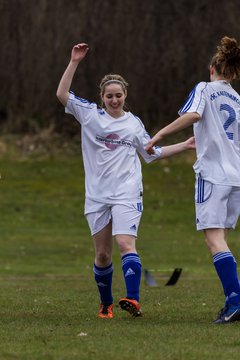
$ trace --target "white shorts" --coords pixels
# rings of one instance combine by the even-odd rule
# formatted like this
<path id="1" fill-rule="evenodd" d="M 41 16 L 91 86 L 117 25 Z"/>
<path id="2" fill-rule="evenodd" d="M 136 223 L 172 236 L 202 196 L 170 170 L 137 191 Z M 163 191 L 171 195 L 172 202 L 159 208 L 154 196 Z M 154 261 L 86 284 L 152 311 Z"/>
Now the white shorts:
<path id="1" fill-rule="evenodd" d="M 132 235 L 137 237 L 137 233 L 143 209 L 142 199 L 138 199 L 136 202 L 132 202 L 124 204 L 106 204 L 86 199 L 85 206 L 85 215 L 87 219 L 92 236 L 100 231 L 112 220 L 112 235 L 123 234 Z"/>
<path id="2" fill-rule="evenodd" d="M 215 228 L 234 229 L 237 223 L 238 219 L 240 215 L 240 187 L 233 186 L 229 186 L 213 184 L 199 177 L 196 177 L 195 190 L 196 223 L 197 230 L 201 230 L 211 228 Z"/>

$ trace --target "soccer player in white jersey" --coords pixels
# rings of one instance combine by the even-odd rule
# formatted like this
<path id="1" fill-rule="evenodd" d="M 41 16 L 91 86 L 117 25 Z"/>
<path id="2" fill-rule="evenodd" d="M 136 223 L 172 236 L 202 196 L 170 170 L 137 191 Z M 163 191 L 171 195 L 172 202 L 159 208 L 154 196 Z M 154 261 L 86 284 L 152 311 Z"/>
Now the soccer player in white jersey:
<path id="1" fill-rule="evenodd" d="M 119 301 L 121 308 L 127 311 L 134 317 L 141 316 L 141 310 L 139 302 L 139 293 L 141 274 L 141 261 L 136 249 L 136 238 L 143 207 L 142 202 L 142 183 L 141 164 L 137 153 L 148 163 L 156 159 L 170 156 L 186 150 L 195 148 L 194 137 L 184 142 L 160 148 L 155 148 L 155 152 L 152 156 L 146 152 L 145 147 L 150 139 L 141 121 L 131 113 L 124 110 L 125 101 L 127 94 L 127 82 L 119 75 L 105 75 L 100 84 L 102 108 L 98 108 L 96 104 L 80 98 L 69 92 L 73 77 L 80 61 L 85 57 L 89 49 L 87 44 L 81 43 L 73 47 L 70 61 L 61 79 L 57 92 L 57 97 L 66 108 L 66 112 L 72 114 L 82 126 L 81 141 L 85 173 L 85 188 L 86 192 L 85 213 L 94 242 L 95 252 L 94 273 L 100 296 L 101 303 L 98 315 L 101 318 L 113 318 L 112 277 L 113 273 L 112 256 L 112 236 L 114 236 L 119 247 L 122 260 L 122 268 L 126 287 L 127 295 Z"/>
<path id="2" fill-rule="evenodd" d="M 210 82 L 201 82 L 195 86 L 184 105 L 179 112 L 180 117 L 159 131 L 152 139 L 146 148 L 149 154 L 154 153 L 152 146 L 167 135 L 174 133 L 194 124 L 194 132 L 196 144 L 197 159 L 194 165 L 196 176 L 195 197 L 197 230 L 203 230 L 206 242 L 213 258 L 213 262 L 222 285 L 226 298 L 224 307 L 219 313 L 214 323 L 218 324 L 227 323 L 240 320 L 240 288 L 238 278 L 236 261 L 227 244 L 227 231 L 235 227 L 240 214 L 240 95 L 232 88 L 230 81 L 240 78 L 240 48 L 235 39 L 226 36 L 221 39 L 210 65 Z"/>

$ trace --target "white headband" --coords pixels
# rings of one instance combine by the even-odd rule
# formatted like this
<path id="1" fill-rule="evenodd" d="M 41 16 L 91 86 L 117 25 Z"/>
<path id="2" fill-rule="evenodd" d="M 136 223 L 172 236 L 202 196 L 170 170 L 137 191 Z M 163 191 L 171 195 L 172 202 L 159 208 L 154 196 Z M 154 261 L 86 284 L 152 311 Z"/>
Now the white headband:
<path id="1" fill-rule="evenodd" d="M 125 86 L 123 82 L 119 80 L 115 79 L 117 80 L 114 79 L 112 79 L 107 81 L 102 85 L 104 86 L 111 83 L 117 83 L 121 84 L 124 89 L 125 87 Z"/>

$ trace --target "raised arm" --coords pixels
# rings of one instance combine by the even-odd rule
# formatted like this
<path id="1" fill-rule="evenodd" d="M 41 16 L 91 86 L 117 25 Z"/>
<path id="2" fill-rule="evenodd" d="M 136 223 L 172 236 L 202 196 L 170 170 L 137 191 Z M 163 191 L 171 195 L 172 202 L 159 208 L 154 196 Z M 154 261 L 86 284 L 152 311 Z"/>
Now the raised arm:
<path id="1" fill-rule="evenodd" d="M 79 63 L 81 62 L 86 55 L 89 49 L 88 45 L 85 43 L 79 43 L 73 47 L 71 54 L 71 58 L 69 63 L 60 81 L 56 94 L 60 102 L 65 106 L 66 106 L 68 100 L 70 87 L 72 82 L 72 80 Z"/>
<path id="2" fill-rule="evenodd" d="M 171 123 L 163 128 L 157 133 L 155 134 L 151 140 L 147 145 L 145 149 L 149 154 L 153 154 L 154 152 L 153 146 L 159 141 L 161 140 L 168 135 L 175 133 L 182 130 L 196 122 L 200 119 L 200 115 L 198 113 L 192 112 L 190 113 L 186 113 L 181 116 Z"/>

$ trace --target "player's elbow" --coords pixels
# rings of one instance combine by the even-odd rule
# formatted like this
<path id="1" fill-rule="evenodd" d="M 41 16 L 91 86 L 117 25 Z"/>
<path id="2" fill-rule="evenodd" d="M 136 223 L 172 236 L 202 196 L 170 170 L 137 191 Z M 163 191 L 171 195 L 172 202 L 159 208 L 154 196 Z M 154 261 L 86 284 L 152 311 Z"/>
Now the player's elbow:
<path id="1" fill-rule="evenodd" d="M 66 106 L 68 97 L 67 94 L 63 94 L 61 91 L 57 90 L 56 95 L 59 101 L 65 106 Z"/>

